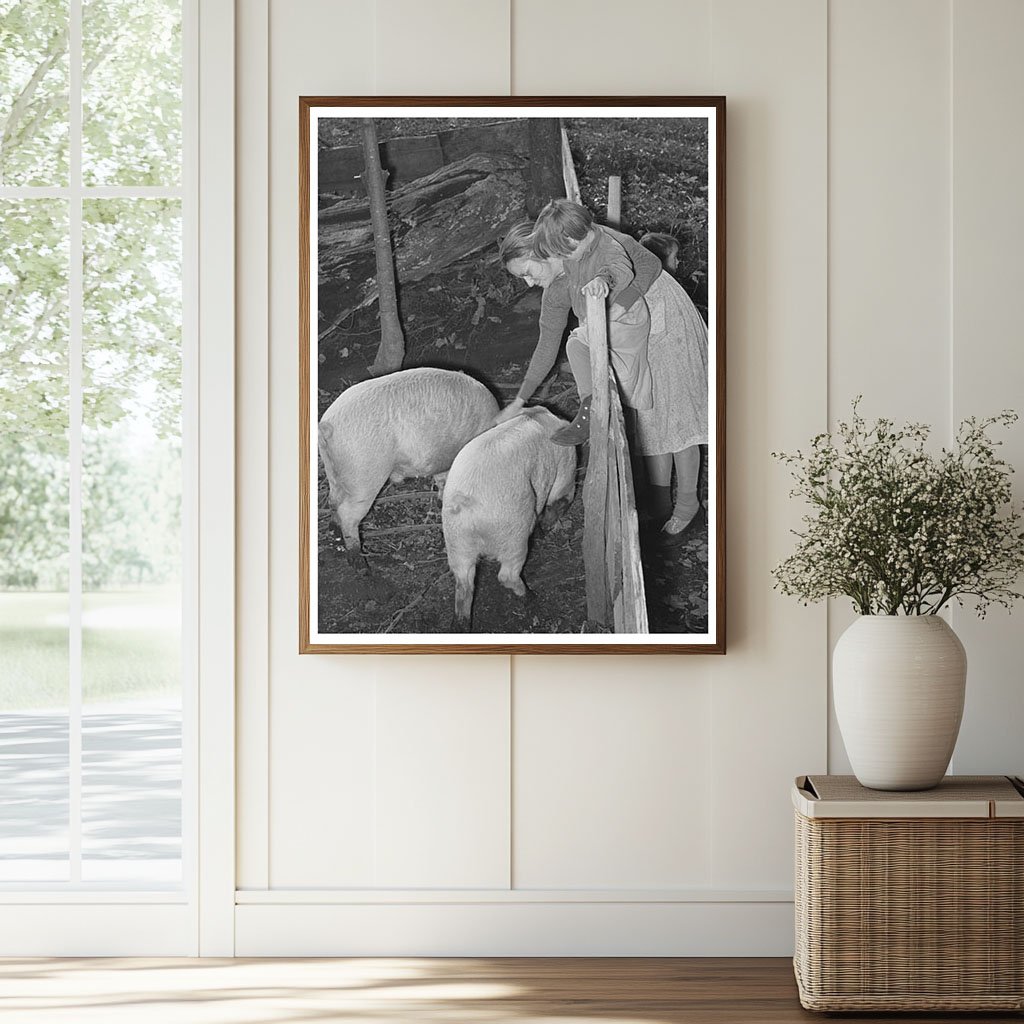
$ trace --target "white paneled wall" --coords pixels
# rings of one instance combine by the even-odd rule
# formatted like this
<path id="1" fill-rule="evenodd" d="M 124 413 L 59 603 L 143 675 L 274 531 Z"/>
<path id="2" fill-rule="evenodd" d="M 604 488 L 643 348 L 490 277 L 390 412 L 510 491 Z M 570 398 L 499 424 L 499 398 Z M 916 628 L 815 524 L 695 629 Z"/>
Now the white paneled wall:
<path id="1" fill-rule="evenodd" d="M 728 451 L 728 656 L 708 665 L 713 711 L 711 770 L 715 785 L 713 881 L 721 889 L 790 889 L 792 871 L 791 818 L 788 787 L 797 774 L 825 769 L 826 651 L 822 637 L 826 611 L 778 599 L 770 591 L 769 569 L 787 552 L 799 512 L 789 500 L 784 475 L 769 457 L 773 449 L 795 446 L 826 424 L 825 302 L 824 283 L 826 224 L 825 7 L 814 0 L 779 0 L 768 5 L 751 0 L 720 0 L 712 4 L 712 89 L 727 95 L 728 211 L 727 447 Z"/>
<path id="2" fill-rule="evenodd" d="M 497 656 L 450 656 L 432 658 L 422 672 L 404 672 L 389 658 L 379 658 L 382 670 L 376 683 L 374 796 L 377 886 L 384 888 L 507 889 L 510 876 L 510 732 L 508 658 Z"/>
<path id="3" fill-rule="evenodd" d="M 828 652 L 847 612 L 804 607 L 771 592 L 769 568 L 788 552 L 801 511 L 770 451 L 796 448 L 843 414 L 853 393 L 864 392 L 867 413 L 928 418 L 944 436 L 960 415 L 1020 403 L 1024 373 L 1016 299 L 1022 292 L 1022 202 L 1014 173 L 1024 147 L 1014 125 L 1024 86 L 1013 44 L 1024 27 L 1018 0 L 775 0 L 639 0 L 631 5 L 533 0 L 247 0 L 239 5 L 239 537 L 239 830 L 237 944 L 239 953 L 785 954 L 791 944 L 789 783 L 796 774 L 844 766 L 841 744 L 828 727 Z M 714 657 L 297 656 L 297 98 L 303 94 L 519 94 L 722 94 L 727 97 L 728 199 L 728 655 Z M 956 767 L 987 772 L 1024 770 L 1008 710 L 1024 719 L 1020 630 L 997 614 L 983 624 L 956 620 L 972 657 L 971 698 Z M 1024 466 L 1021 429 L 1007 451 Z"/>
<path id="4" fill-rule="evenodd" d="M 1024 67 L 1017 52 L 1024 35 L 1024 4 L 1011 0 L 953 0 L 951 76 L 954 85 L 952 115 L 952 339 L 949 384 L 954 422 L 1012 407 L 1024 416 L 1024 204 L 1020 170 L 1024 155 L 1024 134 L 1020 129 L 1024 92 Z M 957 772 L 987 772 L 993 769 L 993 751 L 1009 771 L 1024 774 L 1024 607 L 1020 606 L 1011 617 L 997 608 L 982 622 L 966 611 L 954 611 L 953 622 L 969 654 L 969 682 L 963 727 L 953 763 Z M 1003 455 L 1018 469 L 1017 495 L 1024 499 L 1024 426 L 1018 423 L 1004 438 Z"/>
<path id="5" fill-rule="evenodd" d="M 518 95 L 710 95 L 711 31 L 714 4 L 704 0 L 648 0 L 627 6 L 589 0 L 513 0 L 512 4 L 512 91 Z"/>
<path id="6" fill-rule="evenodd" d="M 243 877 L 240 883 L 246 888 L 330 886 L 372 887 L 376 885 L 375 767 L 376 673 L 373 662 L 360 666 L 320 659 L 305 672 L 293 671 L 287 682 L 275 682 L 272 689 L 270 763 L 270 881 Z"/>
<path id="7" fill-rule="evenodd" d="M 298 285 L 298 98 L 300 94 L 365 93 L 373 90 L 375 18 L 373 0 L 350 0 L 344 3 L 269 3 L 269 53 L 258 50 L 253 59 L 269 61 L 269 204 L 252 215 L 269 217 L 269 374 L 268 417 L 263 428 L 269 436 L 269 623 L 261 625 L 269 639 L 269 678 L 251 681 L 253 700 L 267 705 L 268 731 L 264 750 L 248 751 L 245 736 L 240 737 L 240 751 L 267 780 L 265 800 L 240 807 L 243 841 L 259 844 L 269 855 L 253 863 L 259 873 L 246 873 L 248 853 L 243 851 L 239 887 L 262 889 L 269 885 L 304 886 L 336 879 L 336 884 L 373 884 L 372 789 L 373 664 L 299 658 L 297 651 L 298 565 L 297 561 Z M 240 714 L 246 715 L 250 681 L 244 680 L 239 691 Z M 252 639 L 261 641 L 260 623 L 253 623 Z M 240 594 L 247 594 L 243 565 Z M 263 154 L 249 154 L 254 164 Z"/>
<path id="8" fill-rule="evenodd" d="M 376 79 L 371 93 L 397 95 L 506 95 L 509 87 L 509 5 L 507 0 L 389 0 L 376 4 L 376 33 L 373 43 Z"/>
<path id="9" fill-rule="evenodd" d="M 846 417 L 853 396 L 864 394 L 862 410 L 866 415 L 925 420 L 944 435 L 948 429 L 948 373 L 950 337 L 949 34 L 947 5 L 921 0 L 832 0 L 830 7 L 829 60 L 829 401 L 833 419 Z"/>
<path id="10" fill-rule="evenodd" d="M 923 0 L 831 0 L 829 36 L 829 258 L 828 390 L 831 425 L 849 418 L 852 398 L 863 394 L 861 412 L 868 418 L 914 419 L 934 424 L 938 437 L 948 435 L 950 326 L 949 22 L 947 5 Z M 855 617 L 849 601 L 831 602 L 829 650 Z M 850 771 L 834 715 L 830 727 L 830 770 Z"/>
<path id="11" fill-rule="evenodd" d="M 639 673 L 633 658 L 614 656 L 582 660 L 556 657 L 515 658 L 514 670 L 513 883 L 523 889 L 668 889 L 711 885 L 712 803 L 710 690 L 704 681 L 681 679 L 677 659 L 660 656 L 648 658 Z"/>

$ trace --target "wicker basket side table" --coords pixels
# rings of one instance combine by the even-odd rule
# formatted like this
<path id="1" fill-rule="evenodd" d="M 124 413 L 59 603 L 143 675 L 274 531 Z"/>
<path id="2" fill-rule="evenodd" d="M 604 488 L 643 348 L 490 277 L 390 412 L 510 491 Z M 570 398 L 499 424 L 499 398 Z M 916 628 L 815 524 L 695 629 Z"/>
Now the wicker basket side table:
<path id="1" fill-rule="evenodd" d="M 1024 783 L 1007 777 L 947 777 L 936 789 L 917 793 L 891 793 L 864 789 L 850 776 L 799 777 L 792 792 L 796 825 L 796 939 L 794 965 L 801 1003 L 806 1009 L 826 1011 L 1024 1010 Z"/>

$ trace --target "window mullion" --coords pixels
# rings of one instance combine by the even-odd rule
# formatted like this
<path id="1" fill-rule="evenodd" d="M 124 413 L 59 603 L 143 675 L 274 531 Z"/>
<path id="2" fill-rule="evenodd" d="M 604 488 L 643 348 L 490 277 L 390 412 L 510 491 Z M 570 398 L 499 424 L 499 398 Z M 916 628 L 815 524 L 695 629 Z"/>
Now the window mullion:
<path id="1" fill-rule="evenodd" d="M 69 845 L 71 885 L 80 884 L 82 876 L 82 605 L 83 598 L 82 549 L 83 360 L 83 205 L 82 168 L 82 0 L 70 0 L 69 45 L 69 322 L 69 449 L 70 475 L 69 548 Z"/>

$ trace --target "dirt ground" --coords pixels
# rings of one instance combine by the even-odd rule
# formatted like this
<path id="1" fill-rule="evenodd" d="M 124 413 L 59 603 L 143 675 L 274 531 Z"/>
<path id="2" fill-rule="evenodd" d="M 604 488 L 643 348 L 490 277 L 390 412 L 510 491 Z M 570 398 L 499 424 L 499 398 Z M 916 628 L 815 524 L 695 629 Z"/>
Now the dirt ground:
<path id="1" fill-rule="evenodd" d="M 319 468 L 319 628 L 328 633 L 450 633 L 454 606 L 454 580 L 448 570 L 441 527 L 441 506 L 430 479 L 412 479 L 386 486 L 361 525 L 364 557 L 353 563 L 347 558 L 339 529 L 331 520 L 323 467 Z M 540 291 L 526 291 L 494 263 L 457 269 L 443 287 L 429 282 L 405 289 L 401 303 L 407 343 L 406 367 L 428 365 L 464 370 L 484 382 L 503 405 L 515 395 L 536 341 Z M 576 499 L 559 520 L 534 532 L 523 575 L 529 594 L 520 599 L 497 582 L 497 564 L 481 561 L 477 571 L 472 633 L 575 633 L 604 631 L 587 619 L 582 551 L 583 523 L 582 488 L 586 465 L 578 467 Z M 650 629 L 656 633 L 704 633 L 708 625 L 708 546 L 706 517 L 701 512 L 679 547 L 667 550 L 643 530 L 641 536 Z M 344 388 L 366 378 L 378 344 L 376 306 L 355 315 L 323 346 L 319 370 L 320 416 Z M 579 399 L 567 365 L 560 362 L 534 400 L 568 417 L 574 413 Z M 702 497 L 706 505 L 706 473 L 702 473 Z M 638 484 L 642 514 L 642 480 Z"/>

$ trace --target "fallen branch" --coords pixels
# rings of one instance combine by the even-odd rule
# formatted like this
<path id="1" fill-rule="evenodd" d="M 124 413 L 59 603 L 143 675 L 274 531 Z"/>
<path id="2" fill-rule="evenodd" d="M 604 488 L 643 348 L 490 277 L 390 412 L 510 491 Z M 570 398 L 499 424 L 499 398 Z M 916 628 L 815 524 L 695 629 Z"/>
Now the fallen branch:
<path id="1" fill-rule="evenodd" d="M 422 498 L 435 498 L 438 496 L 436 491 L 432 490 L 430 491 L 416 491 L 396 492 L 387 494 L 377 499 L 375 504 L 379 505 L 391 502 L 418 500 Z"/>
<path id="2" fill-rule="evenodd" d="M 571 577 L 564 577 L 557 574 L 547 574 L 549 575 L 528 577 L 531 589 L 537 592 L 548 583 L 556 583 L 560 585 L 578 582 L 585 579 L 585 575 L 579 575 Z"/>
<path id="3" fill-rule="evenodd" d="M 446 570 L 431 581 L 423 590 L 406 605 L 394 614 L 383 629 L 382 633 L 391 633 L 404 615 L 418 605 L 426 595 L 441 579 L 450 574 L 450 570 Z"/>
<path id="4" fill-rule="evenodd" d="M 564 390 L 553 396 L 544 398 L 544 401 L 554 403 L 578 391 L 575 384 L 564 389 Z"/>
<path id="5" fill-rule="evenodd" d="M 437 528 L 441 528 L 442 524 L 437 522 L 387 528 L 363 534 L 363 539 L 367 540 L 389 535 L 394 535 L 415 532 Z"/>

